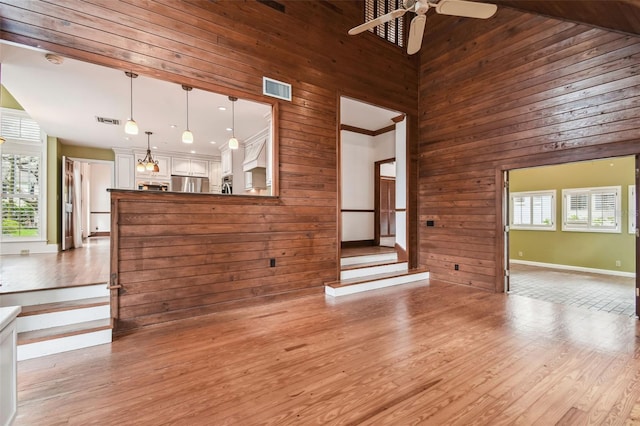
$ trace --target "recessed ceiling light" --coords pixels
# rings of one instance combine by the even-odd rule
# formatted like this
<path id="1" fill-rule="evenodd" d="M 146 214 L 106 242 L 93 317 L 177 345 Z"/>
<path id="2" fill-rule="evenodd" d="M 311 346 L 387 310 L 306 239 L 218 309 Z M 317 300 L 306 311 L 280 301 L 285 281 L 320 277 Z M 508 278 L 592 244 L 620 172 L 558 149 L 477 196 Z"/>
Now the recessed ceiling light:
<path id="1" fill-rule="evenodd" d="M 176 124 L 172 124 L 171 123 L 170 128 L 174 129 L 178 127 L 177 126 Z"/>
<path id="2" fill-rule="evenodd" d="M 156 146 L 151 147 L 154 149 L 158 149 L 158 147 Z"/>
<path id="3" fill-rule="evenodd" d="M 64 58 L 58 55 L 47 53 L 45 56 L 46 60 L 53 64 L 58 65 L 62 64 L 64 62 Z"/>
<path id="4" fill-rule="evenodd" d="M 128 141 L 130 140 L 130 137 L 126 136 L 122 138 L 125 140 Z"/>
<path id="5" fill-rule="evenodd" d="M 231 128 L 226 128 L 226 131 L 230 132 L 234 129 Z"/>
<path id="6" fill-rule="evenodd" d="M 226 111 L 227 108 L 223 106 L 219 106 L 218 109 L 221 111 Z"/>
<path id="7" fill-rule="evenodd" d="M 216 144 L 216 141 L 212 141 L 209 143 L 213 144 Z"/>
<path id="8" fill-rule="evenodd" d="M 190 152 L 191 154 L 195 154 L 197 152 L 195 150 L 191 150 Z"/>

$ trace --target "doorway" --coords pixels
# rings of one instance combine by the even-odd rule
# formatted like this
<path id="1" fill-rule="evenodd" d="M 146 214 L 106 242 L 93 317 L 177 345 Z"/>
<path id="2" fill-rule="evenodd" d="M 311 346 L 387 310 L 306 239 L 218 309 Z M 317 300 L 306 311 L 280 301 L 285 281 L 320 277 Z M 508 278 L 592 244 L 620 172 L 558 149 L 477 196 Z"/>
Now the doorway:
<path id="1" fill-rule="evenodd" d="M 406 258 L 406 180 L 406 121 L 403 113 L 341 96 L 340 101 L 340 134 L 338 151 L 340 160 L 339 174 L 340 212 L 339 221 L 340 243 L 340 256 L 345 250 L 356 249 L 376 249 L 385 248 L 401 252 L 400 258 Z"/>
<path id="2" fill-rule="evenodd" d="M 110 233 L 110 198 L 107 189 L 114 186 L 114 162 L 98 160 L 67 157 L 63 155 L 63 172 L 61 177 L 62 191 L 61 203 L 62 207 L 61 217 L 62 227 L 61 249 L 64 251 L 69 249 L 82 247 L 87 238 L 96 236 L 107 237 Z"/>
<path id="3" fill-rule="evenodd" d="M 505 193 L 503 198 L 505 231 L 505 290 L 509 293 L 583 308 L 630 316 L 636 315 L 638 249 L 637 226 L 637 198 L 634 191 L 637 186 L 636 157 L 629 156 L 512 170 L 504 173 Z"/>

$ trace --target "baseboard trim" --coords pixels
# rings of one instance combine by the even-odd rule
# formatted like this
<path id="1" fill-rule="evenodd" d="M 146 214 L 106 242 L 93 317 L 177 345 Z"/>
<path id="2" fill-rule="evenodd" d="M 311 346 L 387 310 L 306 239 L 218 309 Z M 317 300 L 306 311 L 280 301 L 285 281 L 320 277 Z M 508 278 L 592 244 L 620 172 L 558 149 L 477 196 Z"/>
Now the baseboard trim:
<path id="1" fill-rule="evenodd" d="M 592 268 L 583 267 L 570 265 L 566 265 L 529 261 L 514 259 L 510 259 L 510 263 L 518 264 L 548 268 L 553 269 L 567 270 L 571 271 L 593 273 L 616 276 L 632 278 L 636 278 L 636 273 L 630 272 L 609 270 Z"/>

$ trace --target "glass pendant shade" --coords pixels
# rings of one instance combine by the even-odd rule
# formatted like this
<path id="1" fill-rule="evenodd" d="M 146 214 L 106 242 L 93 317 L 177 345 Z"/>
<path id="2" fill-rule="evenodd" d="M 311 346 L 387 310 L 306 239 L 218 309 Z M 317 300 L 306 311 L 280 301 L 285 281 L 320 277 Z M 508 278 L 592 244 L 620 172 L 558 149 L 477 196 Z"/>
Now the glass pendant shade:
<path id="1" fill-rule="evenodd" d="M 193 134 L 189 129 L 189 98 L 188 94 L 193 88 L 189 86 L 183 85 L 182 86 L 186 93 L 186 130 L 182 134 L 182 142 L 189 144 L 193 143 L 194 139 Z"/>
<path id="2" fill-rule="evenodd" d="M 153 171 L 154 169 L 154 163 L 150 162 L 147 162 L 145 166 L 147 171 Z"/>
<path id="3" fill-rule="evenodd" d="M 193 143 L 194 139 L 193 135 L 191 131 L 187 129 L 182 134 L 182 142 L 190 144 Z"/>
<path id="4" fill-rule="evenodd" d="M 130 79 L 130 112 L 129 118 L 125 124 L 125 130 L 124 128 L 126 134 L 135 135 L 139 134 L 139 129 L 137 124 L 133 118 L 133 79 L 138 77 L 138 75 L 132 72 L 125 71 L 125 75 Z"/>
<path id="5" fill-rule="evenodd" d="M 128 134 L 132 135 L 136 135 L 139 133 L 139 129 L 137 123 L 132 119 L 130 119 L 126 122 L 125 127 L 125 133 Z"/>
<path id="6" fill-rule="evenodd" d="M 140 159 L 136 167 L 136 170 L 139 172 L 143 172 L 147 169 L 146 168 L 144 164 Z"/>
<path id="7" fill-rule="evenodd" d="M 229 149 L 234 149 L 234 150 L 239 148 L 239 143 L 236 137 L 235 136 L 235 110 L 234 106 L 236 101 L 237 101 L 237 97 L 229 96 L 229 99 L 232 103 L 232 137 L 229 139 L 228 144 Z"/>
<path id="8" fill-rule="evenodd" d="M 153 169 L 153 173 L 154 172 L 158 173 L 160 171 L 159 167 L 157 163 L 154 163 Z"/>

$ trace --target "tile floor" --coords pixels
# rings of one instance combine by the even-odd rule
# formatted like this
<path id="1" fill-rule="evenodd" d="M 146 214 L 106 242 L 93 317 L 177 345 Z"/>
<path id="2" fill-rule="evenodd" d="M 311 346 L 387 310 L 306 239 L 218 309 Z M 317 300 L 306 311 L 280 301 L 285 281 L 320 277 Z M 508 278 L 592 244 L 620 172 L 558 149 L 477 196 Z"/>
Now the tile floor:
<path id="1" fill-rule="evenodd" d="M 603 311 L 626 316 L 635 316 L 635 299 L 634 295 L 635 283 L 635 278 L 630 278 L 614 276 L 552 269 L 511 263 L 510 267 L 511 273 L 511 289 L 510 294 L 514 294 L 555 303 L 579 307 L 591 310 Z"/>

